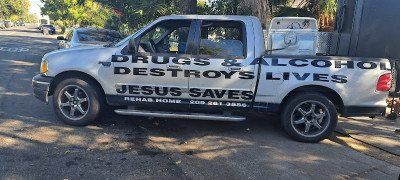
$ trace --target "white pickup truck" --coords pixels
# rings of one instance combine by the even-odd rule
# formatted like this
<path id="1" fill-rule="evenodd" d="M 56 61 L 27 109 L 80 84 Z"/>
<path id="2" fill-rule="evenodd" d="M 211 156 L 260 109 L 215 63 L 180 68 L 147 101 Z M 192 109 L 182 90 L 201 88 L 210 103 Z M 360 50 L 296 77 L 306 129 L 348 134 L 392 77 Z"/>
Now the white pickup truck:
<path id="1" fill-rule="evenodd" d="M 104 109 L 116 105 L 115 113 L 125 115 L 229 121 L 241 121 L 246 119 L 241 114 L 247 111 L 280 113 L 283 127 L 292 138 L 304 142 L 317 142 L 328 137 L 336 127 L 338 114 L 345 116 L 372 116 L 385 114 L 387 92 L 391 86 L 391 73 L 389 60 L 384 59 L 314 56 L 290 56 L 266 55 L 264 36 L 259 20 L 255 17 L 239 16 L 219 16 L 184 15 L 161 17 L 120 42 L 103 47 L 84 47 L 59 50 L 47 53 L 42 59 L 40 73 L 33 78 L 32 83 L 35 96 L 48 104 L 48 96 L 53 96 L 52 101 L 57 116 L 68 125 L 85 125 L 97 119 Z"/>

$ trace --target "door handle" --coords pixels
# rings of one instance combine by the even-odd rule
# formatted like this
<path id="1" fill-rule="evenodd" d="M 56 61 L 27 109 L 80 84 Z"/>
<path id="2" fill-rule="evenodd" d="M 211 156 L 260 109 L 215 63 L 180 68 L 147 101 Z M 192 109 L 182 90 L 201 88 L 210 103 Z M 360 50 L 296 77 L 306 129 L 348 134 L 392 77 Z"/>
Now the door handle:
<path id="1" fill-rule="evenodd" d="M 167 65 L 167 68 L 170 69 L 181 69 L 181 65 Z"/>
<path id="2" fill-rule="evenodd" d="M 231 71 L 241 71 L 242 69 L 242 67 L 229 67 L 228 69 Z"/>

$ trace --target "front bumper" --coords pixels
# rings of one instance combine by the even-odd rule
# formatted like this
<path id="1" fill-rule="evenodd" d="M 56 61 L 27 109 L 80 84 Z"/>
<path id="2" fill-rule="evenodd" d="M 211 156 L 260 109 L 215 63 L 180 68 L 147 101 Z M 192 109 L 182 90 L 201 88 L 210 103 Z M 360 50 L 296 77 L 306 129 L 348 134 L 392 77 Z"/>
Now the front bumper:
<path id="1" fill-rule="evenodd" d="M 46 102 L 44 103 L 48 104 L 48 94 L 51 82 L 53 78 L 51 77 L 44 76 L 39 74 L 39 75 L 34 76 L 32 80 L 32 85 L 34 96 L 41 101 Z"/>

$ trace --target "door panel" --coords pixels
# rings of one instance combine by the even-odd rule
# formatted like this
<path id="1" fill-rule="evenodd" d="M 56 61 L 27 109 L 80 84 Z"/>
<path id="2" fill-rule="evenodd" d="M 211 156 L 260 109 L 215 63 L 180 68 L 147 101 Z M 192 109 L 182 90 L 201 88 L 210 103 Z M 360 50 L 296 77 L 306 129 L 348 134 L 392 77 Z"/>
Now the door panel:
<path id="1" fill-rule="evenodd" d="M 187 73 L 190 69 L 191 48 L 189 44 L 194 28 L 191 20 L 166 20 L 156 24 L 137 38 L 139 43 L 138 52 L 132 55 L 115 55 L 112 60 L 114 67 L 114 74 L 117 94 L 122 97 L 126 104 L 146 104 L 154 106 L 157 105 L 164 106 L 179 105 L 182 107 L 188 107 L 189 98 L 188 93 L 188 78 Z"/>
<path id="2" fill-rule="evenodd" d="M 201 65 L 191 64 L 190 71 L 197 72 L 198 76 L 193 75 L 189 77 L 189 84 L 190 90 L 189 94 L 190 98 L 196 102 L 191 104 L 191 108 L 202 108 L 206 107 L 217 108 L 249 108 L 253 97 L 254 91 L 252 87 L 255 81 L 254 66 L 255 68 L 254 57 L 254 40 L 245 38 L 249 35 L 253 33 L 251 29 L 252 25 L 237 21 L 202 21 L 197 28 L 199 32 L 196 37 L 197 49 L 193 51 L 197 53 L 192 61 L 205 62 Z"/>

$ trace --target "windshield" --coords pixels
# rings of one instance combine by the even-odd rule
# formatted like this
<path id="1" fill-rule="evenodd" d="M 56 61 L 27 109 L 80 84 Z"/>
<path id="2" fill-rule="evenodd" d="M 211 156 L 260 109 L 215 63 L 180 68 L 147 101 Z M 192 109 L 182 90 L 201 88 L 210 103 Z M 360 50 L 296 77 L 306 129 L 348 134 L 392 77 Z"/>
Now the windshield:
<path id="1" fill-rule="evenodd" d="M 122 45 L 123 44 L 136 34 L 137 33 L 133 33 L 133 34 L 125 38 L 116 44 L 115 46 L 117 46 L 117 47 Z"/>
<path id="2" fill-rule="evenodd" d="M 140 32 L 143 28 L 135 32 L 131 35 L 125 38 L 119 42 L 115 45 L 116 47 L 120 46 L 126 42 L 133 37 L 136 33 Z"/>
<path id="3" fill-rule="evenodd" d="M 113 42 L 120 41 L 122 38 L 121 34 L 117 33 L 119 32 L 112 31 L 108 31 L 90 30 L 86 30 L 84 31 L 78 31 L 78 37 L 79 41 L 92 41 L 109 42 Z"/>
<path id="4" fill-rule="evenodd" d="M 131 35 L 125 38 L 116 44 L 115 45 L 116 47 L 120 46 L 125 43 L 130 39 L 136 34 L 139 32 L 141 32 L 143 29 L 144 28 L 148 26 L 149 26 L 149 24 L 145 26 L 139 30 L 135 32 Z"/>

